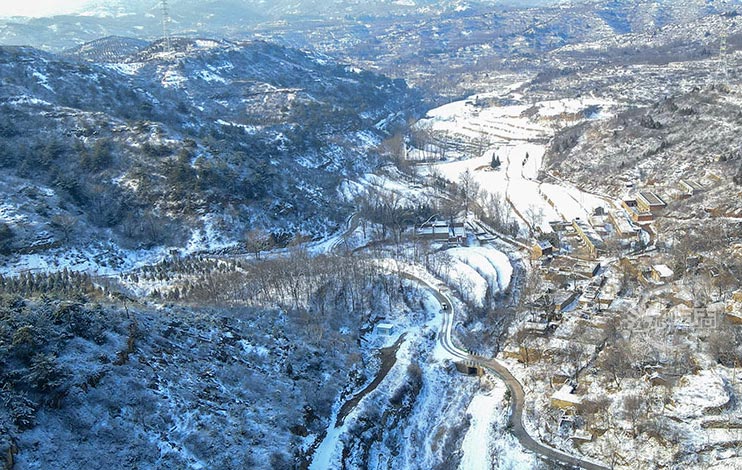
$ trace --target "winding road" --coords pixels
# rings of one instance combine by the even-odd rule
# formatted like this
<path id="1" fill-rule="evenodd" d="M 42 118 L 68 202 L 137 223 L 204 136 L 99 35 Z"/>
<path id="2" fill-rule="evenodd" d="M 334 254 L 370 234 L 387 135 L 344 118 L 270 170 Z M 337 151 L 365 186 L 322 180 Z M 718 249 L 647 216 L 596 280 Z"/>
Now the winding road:
<path id="1" fill-rule="evenodd" d="M 426 281 L 410 273 L 405 273 L 404 277 L 427 287 L 441 304 L 449 306 L 444 311 L 439 341 L 444 350 L 456 358 L 471 361 L 493 373 L 503 381 L 510 392 L 511 401 L 509 421 L 512 433 L 524 448 L 548 460 L 587 470 L 609 470 L 610 467 L 565 453 L 542 443 L 532 437 L 525 428 L 523 421 L 523 414 L 525 402 L 525 393 L 522 385 L 510 372 L 505 366 L 495 359 L 490 359 L 468 354 L 467 352 L 460 349 L 453 343 L 452 335 L 454 320 L 454 305 L 449 297 L 445 292 Z"/>
<path id="2" fill-rule="evenodd" d="M 443 318 L 438 338 L 443 349 L 455 358 L 472 362 L 484 368 L 494 374 L 504 382 L 511 395 L 509 419 L 510 429 L 523 447 L 544 459 L 587 470 L 610 470 L 608 466 L 566 453 L 542 443 L 531 436 L 525 428 L 523 421 L 523 415 L 525 404 L 525 392 L 522 385 L 502 363 L 493 358 L 487 358 L 469 354 L 455 345 L 453 339 L 453 328 L 455 320 L 455 308 L 451 298 L 446 291 L 447 287 L 438 287 L 410 272 L 402 272 L 402 277 L 424 286 L 430 290 L 441 305 L 447 306 L 443 311 Z M 333 240 L 327 245 L 328 251 L 336 250 L 353 232 L 358 225 L 358 214 L 354 213 L 347 221 L 346 229 L 335 236 Z M 341 418 L 336 424 L 342 423 Z"/>

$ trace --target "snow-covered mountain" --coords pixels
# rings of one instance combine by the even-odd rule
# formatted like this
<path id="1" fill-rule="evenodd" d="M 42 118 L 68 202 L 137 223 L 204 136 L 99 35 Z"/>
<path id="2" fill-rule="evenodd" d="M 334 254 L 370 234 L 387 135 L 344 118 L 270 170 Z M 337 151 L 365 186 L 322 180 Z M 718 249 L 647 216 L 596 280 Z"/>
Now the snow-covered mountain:
<path id="1" fill-rule="evenodd" d="M 735 2 L 689 0 L 679 1 L 291 0 L 215 1 L 171 0 L 173 40 L 161 41 L 161 8 L 157 1 L 88 1 L 73 15 L 0 22 L 1 40 L 40 46 L 0 46 L 0 456 L 6 468 L 125 468 L 302 469 L 353 468 L 435 469 L 548 468 L 570 463 L 588 468 L 736 468 L 740 463 L 739 444 L 742 279 L 742 101 L 737 50 L 742 44 Z"/>
<path id="2" fill-rule="evenodd" d="M 241 43 L 207 40 L 177 40 L 171 52 L 163 53 L 161 43 L 149 44 L 111 39 L 82 47 L 67 58 L 28 48 L 0 48 L 2 155 L 2 186 L 21 189 L 6 195 L 0 218 L 13 234 L 3 250 L 9 253 L 34 253 L 60 246 L 83 249 L 95 240 L 111 240 L 114 247 L 145 248 L 168 245 L 197 248 L 207 245 L 224 246 L 241 239 L 245 227 L 266 228 L 280 243 L 295 235 L 312 237 L 323 233 L 346 217 L 335 200 L 335 189 L 342 179 L 369 170 L 376 162 L 369 150 L 383 139 L 385 129 L 414 111 L 418 101 L 402 80 L 395 81 L 298 51 L 260 42 Z M 92 57 L 114 61 L 106 63 L 85 62 L 80 59 Z"/>
<path id="3" fill-rule="evenodd" d="M 733 10 L 738 3 L 719 0 L 652 1 L 618 2 L 606 0 L 505 2 L 490 0 L 378 0 L 365 2 L 346 0 L 326 1 L 322 0 L 236 1 L 217 1 L 173 0 L 167 3 L 172 21 L 168 27 L 176 34 L 182 36 L 209 34 L 213 37 L 250 38 L 255 34 L 271 33 L 286 29 L 292 31 L 291 37 L 303 40 L 305 44 L 315 45 L 324 30 L 340 31 L 358 39 L 354 32 L 358 29 L 409 29 L 426 22 L 438 22 L 453 18 L 475 18 L 487 16 L 503 19 L 495 24 L 498 30 L 504 25 L 516 27 L 520 25 L 519 17 L 525 15 L 526 25 L 521 31 L 531 28 L 537 36 L 543 25 L 558 25 L 566 20 L 579 23 L 595 35 L 645 31 L 672 23 L 686 22 L 711 13 Z M 70 48 L 101 37 L 115 35 L 153 40 L 162 35 L 162 10 L 159 2 L 137 1 L 132 2 L 91 0 L 61 15 L 32 18 L 6 18 L 0 21 L 0 44 L 15 45 L 29 45 L 50 50 Z M 443 46 L 466 30 L 442 27 L 438 32 Z M 563 30 L 557 34 L 560 44 L 583 40 L 582 36 Z M 377 39 L 385 42 L 381 34 Z"/>

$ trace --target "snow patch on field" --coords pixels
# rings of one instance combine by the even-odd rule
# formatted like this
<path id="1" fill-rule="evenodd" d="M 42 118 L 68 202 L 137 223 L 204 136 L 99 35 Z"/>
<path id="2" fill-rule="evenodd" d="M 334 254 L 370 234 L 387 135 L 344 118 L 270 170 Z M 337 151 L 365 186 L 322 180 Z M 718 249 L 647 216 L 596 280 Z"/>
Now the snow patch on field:
<path id="1" fill-rule="evenodd" d="M 448 251 L 448 253 L 460 259 L 475 269 L 477 273 L 485 279 L 491 286 L 498 286 L 498 291 L 504 291 L 509 285 L 513 272 L 513 268 L 507 255 L 497 250 L 486 247 L 471 247 L 467 248 L 456 248 Z"/>
<path id="2" fill-rule="evenodd" d="M 675 405 L 672 412 L 678 417 L 683 419 L 694 418 L 699 418 L 704 416 L 704 410 L 708 408 L 719 407 L 727 403 L 730 398 L 725 389 L 722 377 L 717 374 L 712 370 L 703 370 L 697 375 L 683 377 L 678 388 L 675 389 L 673 397 Z"/>
<path id="3" fill-rule="evenodd" d="M 463 457 L 458 470 L 489 470 L 493 468 L 512 470 L 530 470 L 536 467 L 536 461 L 533 455 L 526 452 L 511 434 L 505 431 L 508 418 L 509 407 L 505 397 L 506 386 L 498 380 L 494 380 L 492 390 L 485 394 L 474 396 L 466 412 L 471 416 L 471 424 L 462 444 Z"/>
<path id="4" fill-rule="evenodd" d="M 528 118 L 521 115 L 530 107 L 523 105 L 487 108 L 483 109 L 473 105 L 470 100 L 450 103 L 430 111 L 425 118 L 419 122 L 418 126 L 430 129 L 435 132 L 447 133 L 471 139 L 479 138 L 483 135 L 507 140 L 521 140 L 542 139 L 548 136 L 548 128 L 534 123 Z"/>
<path id="5" fill-rule="evenodd" d="M 9 224 L 14 224 L 21 223 L 26 220 L 26 216 L 18 212 L 18 208 L 12 205 L 3 202 L 0 206 L 0 221 Z"/>
<path id="6" fill-rule="evenodd" d="M 568 185 L 547 184 L 538 180 L 546 148 L 544 143 L 562 123 L 560 116 L 573 116 L 569 120 L 579 119 L 580 112 L 590 108 L 601 109 L 612 106 L 609 102 L 593 99 L 571 99 L 541 102 L 533 105 L 499 106 L 484 108 L 476 103 L 480 98 L 473 97 L 466 100 L 447 104 L 431 111 L 418 125 L 450 139 L 471 142 L 475 139 L 486 139 L 487 150 L 481 158 L 467 158 L 465 153 L 458 151 L 451 152 L 450 156 L 461 160 L 430 165 L 429 172 L 440 175 L 448 181 L 458 182 L 462 174 L 469 171 L 485 193 L 498 196 L 510 204 L 523 225 L 548 233 L 552 231 L 549 221 L 578 218 L 587 219 L 596 207 L 607 205 L 603 199 Z M 501 163 L 500 168 L 494 169 L 489 165 L 496 154 Z M 415 156 L 419 151 L 412 149 L 410 153 Z"/>
<path id="7" fill-rule="evenodd" d="M 223 126 L 232 127 L 237 127 L 242 128 L 247 134 L 254 135 L 262 129 L 260 127 L 252 125 L 247 125 L 230 122 L 220 119 L 215 122 Z"/>
<path id="8" fill-rule="evenodd" d="M 14 105 L 32 105 L 53 106 L 50 102 L 43 100 L 35 98 L 30 97 L 26 95 L 17 96 L 9 99 L 7 104 Z"/>
<path id="9" fill-rule="evenodd" d="M 173 67 L 158 67 L 158 71 L 162 78 L 161 82 L 164 87 L 169 88 L 173 87 L 176 88 L 180 87 L 187 82 L 187 78 L 178 70 Z"/>
<path id="10" fill-rule="evenodd" d="M 119 73 L 126 75 L 136 75 L 140 69 L 145 65 L 141 62 L 136 62 L 132 63 L 127 63 L 107 64 L 104 66 Z"/>
<path id="11" fill-rule="evenodd" d="M 198 48 L 205 49 L 212 49 L 218 47 L 219 47 L 220 44 L 216 41 L 210 40 L 205 40 L 199 39 L 195 41 L 195 43 Z"/>
<path id="12" fill-rule="evenodd" d="M 559 213 L 545 199 L 539 192 L 541 183 L 530 179 L 538 174 L 545 149 L 542 145 L 526 143 L 502 144 L 493 148 L 482 157 L 434 165 L 432 169 L 448 180 L 456 183 L 467 169 L 484 192 L 495 195 L 510 203 L 520 215 L 523 224 L 535 223 L 544 233 L 549 233 L 551 228 L 548 222 L 554 220 L 561 220 Z M 501 168 L 493 169 L 489 166 L 494 152 L 501 160 Z"/>
<path id="13" fill-rule="evenodd" d="M 205 81 L 210 83 L 214 82 L 219 83 L 226 84 L 227 80 L 220 76 L 206 70 L 202 70 L 196 74 L 197 76 Z"/>
<path id="14" fill-rule="evenodd" d="M 235 245 L 235 241 L 224 239 L 219 231 L 215 226 L 215 221 L 213 215 L 207 215 L 202 218 L 203 224 L 203 228 L 199 230 L 194 230 L 191 237 L 187 243 L 185 253 L 190 254 L 205 251 L 217 250 L 231 247 Z"/>
<path id="15" fill-rule="evenodd" d="M 37 80 L 38 83 L 43 87 L 50 91 L 54 92 L 54 89 L 49 85 L 47 76 L 37 71 L 33 71 L 33 75 Z"/>
<path id="16" fill-rule="evenodd" d="M 480 308 L 486 304 L 488 296 L 501 292 L 508 288 L 513 272 L 513 268 L 508 257 L 500 251 L 490 247 L 468 247 L 450 249 L 436 256 L 437 268 L 438 274 L 450 284 L 456 288 L 465 300 Z"/>

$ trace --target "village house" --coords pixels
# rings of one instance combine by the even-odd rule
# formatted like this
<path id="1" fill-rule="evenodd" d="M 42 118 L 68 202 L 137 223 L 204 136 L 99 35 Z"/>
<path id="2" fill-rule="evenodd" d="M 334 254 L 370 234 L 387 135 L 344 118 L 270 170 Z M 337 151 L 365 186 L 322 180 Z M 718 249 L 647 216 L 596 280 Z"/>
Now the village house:
<path id="1" fill-rule="evenodd" d="M 564 232 L 569 227 L 571 227 L 571 223 L 564 221 L 550 221 L 549 224 L 553 231 L 556 232 Z"/>
<path id="2" fill-rule="evenodd" d="M 682 179 L 679 182 L 679 186 L 682 191 L 684 191 L 687 196 L 691 196 L 701 192 L 704 190 L 703 186 L 698 183 L 694 181 Z"/>
<path id="3" fill-rule="evenodd" d="M 637 207 L 640 212 L 650 212 L 654 214 L 662 213 L 661 212 L 667 205 L 655 192 L 644 191 L 639 193 L 636 199 Z"/>
<path id="4" fill-rule="evenodd" d="M 672 281 L 674 275 L 674 271 L 666 265 L 662 264 L 652 265 L 651 272 L 651 276 L 654 281 L 659 282 L 667 282 Z"/>
<path id="5" fill-rule="evenodd" d="M 642 211 L 639 207 L 636 199 L 623 199 L 622 202 L 622 206 L 630 217 L 633 222 L 638 223 L 646 223 L 654 221 L 654 215 L 649 211 Z"/>
<path id="6" fill-rule="evenodd" d="M 631 239 L 638 236 L 639 230 L 632 222 L 630 215 L 624 211 L 619 212 L 613 211 L 608 216 L 617 236 L 623 239 Z"/>
<path id="7" fill-rule="evenodd" d="M 596 300 L 600 292 L 600 287 L 592 284 L 591 284 L 584 288 L 583 294 L 580 297 L 579 302 L 580 306 L 585 307 L 592 305 Z"/>
<path id="8" fill-rule="evenodd" d="M 574 393 L 574 387 L 568 384 L 565 384 L 552 396 L 550 402 L 553 407 L 561 409 L 577 409 L 582 403 L 582 398 Z"/>
<path id="9" fill-rule="evenodd" d="M 551 325 L 549 322 L 532 322 L 530 321 L 525 323 L 524 329 L 528 332 L 540 335 L 545 335 L 549 332 Z"/>
<path id="10" fill-rule="evenodd" d="M 394 325 L 390 323 L 383 322 L 376 325 L 376 329 L 377 331 L 380 335 L 389 336 L 393 335 L 395 329 Z"/>
<path id="11" fill-rule="evenodd" d="M 609 292 L 602 292 L 597 296 L 598 309 L 609 309 L 613 303 L 616 299 L 616 294 Z"/>
<path id="12" fill-rule="evenodd" d="M 611 234 L 608 228 L 608 224 L 609 220 L 606 216 L 593 216 L 595 215 L 589 217 L 589 223 L 600 237 L 604 238 Z"/>
<path id="13" fill-rule="evenodd" d="M 416 235 L 421 238 L 428 240 L 436 241 L 441 243 L 446 242 L 452 245 L 462 245 L 466 239 L 466 230 L 462 222 L 433 221 L 421 225 L 416 231 Z"/>
<path id="14" fill-rule="evenodd" d="M 601 267 L 600 263 L 575 261 L 574 259 L 557 256 L 542 264 L 546 269 L 544 275 L 544 279 L 549 281 L 557 287 L 574 285 L 576 281 L 585 280 L 589 280 L 595 276 L 600 272 Z"/>
<path id="15" fill-rule="evenodd" d="M 422 225 L 416 230 L 417 236 L 422 238 L 437 241 L 447 241 L 449 233 L 449 224 L 445 221 L 433 221 Z"/>
<path id="16" fill-rule="evenodd" d="M 637 208 L 637 204 L 636 199 L 626 198 L 621 201 L 621 203 L 622 207 L 628 211 Z"/>
<path id="17" fill-rule="evenodd" d="M 574 291 L 562 292 L 556 295 L 554 300 L 555 310 L 558 313 L 562 313 L 571 306 L 578 297 L 582 294 L 582 290 L 576 290 Z"/>
<path id="18" fill-rule="evenodd" d="M 550 242 L 546 240 L 543 241 L 538 241 L 532 248 L 532 255 L 533 259 L 538 259 L 542 257 L 549 256 L 553 256 L 554 248 Z"/>
<path id="19" fill-rule="evenodd" d="M 606 293 L 602 291 L 603 287 L 606 283 L 606 277 L 601 277 L 600 279 L 596 279 L 592 282 L 583 288 L 582 293 L 579 298 L 579 302 L 580 306 L 585 307 L 595 305 L 596 303 L 601 306 L 609 306 L 615 298 L 615 295 Z"/>
<path id="20" fill-rule="evenodd" d="M 639 210 L 635 207 L 630 210 L 629 214 L 633 222 L 641 224 L 654 222 L 655 218 L 653 212 L 644 212 Z"/>
<path id="21" fill-rule="evenodd" d="M 591 226 L 584 221 L 578 218 L 573 220 L 573 227 L 578 235 L 584 243 L 589 253 L 593 258 L 597 258 L 600 251 L 604 250 L 604 244 L 603 240 L 594 230 Z"/>

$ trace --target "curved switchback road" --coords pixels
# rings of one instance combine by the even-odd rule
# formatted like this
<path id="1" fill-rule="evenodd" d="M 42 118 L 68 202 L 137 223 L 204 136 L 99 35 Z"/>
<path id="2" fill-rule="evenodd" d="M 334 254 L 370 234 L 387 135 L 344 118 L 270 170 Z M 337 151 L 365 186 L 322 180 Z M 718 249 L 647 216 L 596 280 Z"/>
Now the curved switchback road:
<path id="1" fill-rule="evenodd" d="M 454 321 L 454 305 L 451 299 L 440 287 L 434 286 L 412 273 L 401 273 L 402 277 L 427 287 L 434 295 L 440 304 L 448 306 L 444 310 L 443 319 L 438 339 L 443 349 L 454 357 L 463 360 L 471 361 L 493 373 L 503 381 L 510 392 L 511 397 L 509 423 L 513 434 L 524 448 L 548 460 L 559 462 L 573 467 L 588 470 L 609 470 L 609 467 L 565 453 L 542 443 L 532 437 L 525 428 L 523 421 L 523 414 L 525 403 L 525 393 L 522 385 L 510 372 L 505 366 L 495 359 L 490 359 L 472 355 L 458 348 L 453 342 L 452 336 Z M 358 224 L 357 213 L 355 213 L 347 220 L 347 229 L 329 246 L 330 250 L 337 249 L 346 238 L 354 231 Z"/>
<path id="2" fill-rule="evenodd" d="M 511 401 L 509 421 L 512 432 L 524 448 L 549 460 L 588 470 L 610 470 L 607 466 L 570 455 L 542 443 L 533 438 L 526 430 L 523 423 L 523 414 L 525 402 L 525 393 L 521 384 L 510 372 L 505 366 L 495 359 L 489 359 L 468 354 L 454 345 L 452 338 L 452 334 L 454 319 L 454 307 L 449 296 L 441 290 L 413 274 L 405 273 L 403 277 L 428 287 L 432 292 L 441 305 L 447 304 L 448 308 L 444 310 L 443 320 L 439 337 L 440 344 L 448 353 L 457 358 L 474 362 L 495 374 L 504 382 L 511 394 Z"/>

